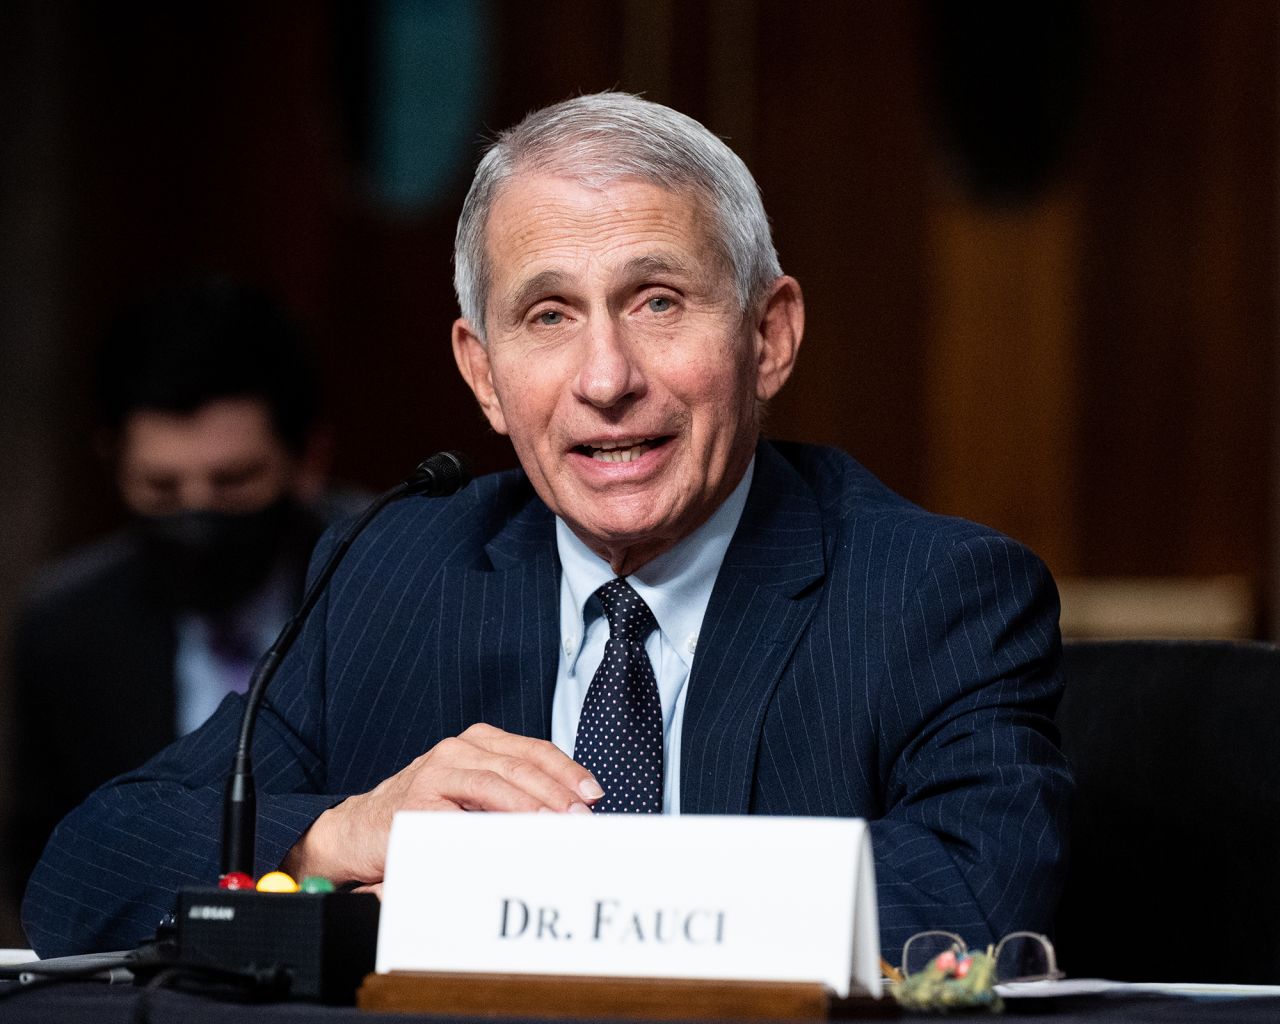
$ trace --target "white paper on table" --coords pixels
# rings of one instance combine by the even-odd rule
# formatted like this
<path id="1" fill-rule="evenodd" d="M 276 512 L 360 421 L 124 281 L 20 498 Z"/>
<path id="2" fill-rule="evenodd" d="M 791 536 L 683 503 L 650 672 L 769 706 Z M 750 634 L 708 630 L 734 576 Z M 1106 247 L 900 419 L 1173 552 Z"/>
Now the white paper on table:
<path id="1" fill-rule="evenodd" d="M 997 992 L 1004 998 L 1054 998 L 1085 995 L 1139 993 L 1195 997 L 1219 997 L 1228 998 L 1280 996 L 1280 986 L 1220 983 L 1122 982 L 1093 978 L 1068 978 L 1063 979 L 1008 983 L 995 986 Z"/>

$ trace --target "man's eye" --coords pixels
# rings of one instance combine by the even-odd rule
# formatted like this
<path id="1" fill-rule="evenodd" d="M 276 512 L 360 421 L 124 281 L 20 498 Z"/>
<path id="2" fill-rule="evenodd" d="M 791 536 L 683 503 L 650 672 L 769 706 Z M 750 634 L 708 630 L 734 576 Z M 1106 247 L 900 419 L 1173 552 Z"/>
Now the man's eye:
<path id="1" fill-rule="evenodd" d="M 563 323 L 564 317 L 563 312 L 556 310 L 548 310 L 537 315 L 537 323 L 547 326 L 555 326 Z"/>
<path id="2" fill-rule="evenodd" d="M 651 312 L 660 313 L 669 311 L 673 306 L 673 302 L 671 298 L 666 296 L 657 296 L 650 298 L 647 302 L 647 307 Z"/>

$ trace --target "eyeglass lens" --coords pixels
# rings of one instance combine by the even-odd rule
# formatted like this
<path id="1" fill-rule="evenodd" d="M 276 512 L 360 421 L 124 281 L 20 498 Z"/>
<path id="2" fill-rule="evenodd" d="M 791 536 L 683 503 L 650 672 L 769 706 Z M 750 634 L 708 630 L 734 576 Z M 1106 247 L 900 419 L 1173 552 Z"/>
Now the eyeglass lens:
<path id="1" fill-rule="evenodd" d="M 1000 982 L 1026 981 L 1059 977 L 1053 949 L 1045 936 L 1026 932 L 1010 934 L 997 945 L 995 952 L 995 977 Z"/>
<path id="2" fill-rule="evenodd" d="M 902 970 L 905 975 L 915 974 L 926 969 L 935 958 L 945 952 L 952 952 L 959 958 L 966 952 L 967 946 L 961 938 L 951 933 L 941 931 L 922 932 L 910 938 L 905 945 L 903 951 Z"/>

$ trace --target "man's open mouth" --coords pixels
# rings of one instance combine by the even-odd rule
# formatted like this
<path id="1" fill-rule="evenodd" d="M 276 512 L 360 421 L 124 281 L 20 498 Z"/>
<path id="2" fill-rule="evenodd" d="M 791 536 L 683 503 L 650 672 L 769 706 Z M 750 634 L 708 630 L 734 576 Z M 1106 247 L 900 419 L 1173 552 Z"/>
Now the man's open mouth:
<path id="1" fill-rule="evenodd" d="M 667 442 L 669 437 L 661 437 L 613 442 L 603 442 L 598 445 L 579 445 L 575 450 L 597 461 L 620 463 L 631 462 Z"/>

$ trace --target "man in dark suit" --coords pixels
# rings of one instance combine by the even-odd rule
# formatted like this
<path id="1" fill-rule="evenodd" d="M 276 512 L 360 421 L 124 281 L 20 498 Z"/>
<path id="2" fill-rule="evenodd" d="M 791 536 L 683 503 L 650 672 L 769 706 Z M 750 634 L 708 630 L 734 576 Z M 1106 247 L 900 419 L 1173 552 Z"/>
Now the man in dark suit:
<path id="1" fill-rule="evenodd" d="M 138 765 L 207 718 L 228 691 L 243 690 L 253 665 L 296 605 L 311 550 L 326 524 L 317 502 L 323 483 L 323 450 L 316 432 L 317 386 L 301 333 L 273 300 L 258 290 L 220 279 L 164 288 L 145 297 L 114 319 L 97 354 L 95 389 L 100 444 L 129 517 L 127 527 L 44 568 L 28 595 L 16 629 L 14 656 L 13 805 L 5 846 L 15 903 L 48 836 L 61 818 L 103 782 Z"/>
<path id="2" fill-rule="evenodd" d="M 398 808 L 591 812 L 622 810 L 863 816 L 871 821 L 885 955 L 919 928 L 951 928 L 977 945 L 1013 928 L 1046 928 L 1058 895 L 1068 774 L 1049 720 L 1059 693 L 1056 592 L 1042 564 L 1019 545 L 977 525 L 930 515 L 888 491 L 850 458 L 833 450 L 760 441 L 760 411 L 788 379 L 803 335 L 800 285 L 780 271 L 755 183 L 738 158 L 698 123 L 633 96 L 584 96 L 533 114 L 500 138 L 481 163 L 461 217 L 454 261 L 462 315 L 452 330 L 456 362 L 493 427 L 511 438 L 523 469 L 478 480 L 452 499 L 403 501 L 380 516 L 353 548 L 277 681 L 257 733 L 259 865 L 378 887 L 391 817 Z M 236 703 L 228 701 L 205 727 L 96 796 L 60 826 L 28 891 L 25 920 L 35 948 L 47 952 L 128 944 L 146 934 L 180 885 L 216 876 L 219 778 L 235 734 Z"/>

